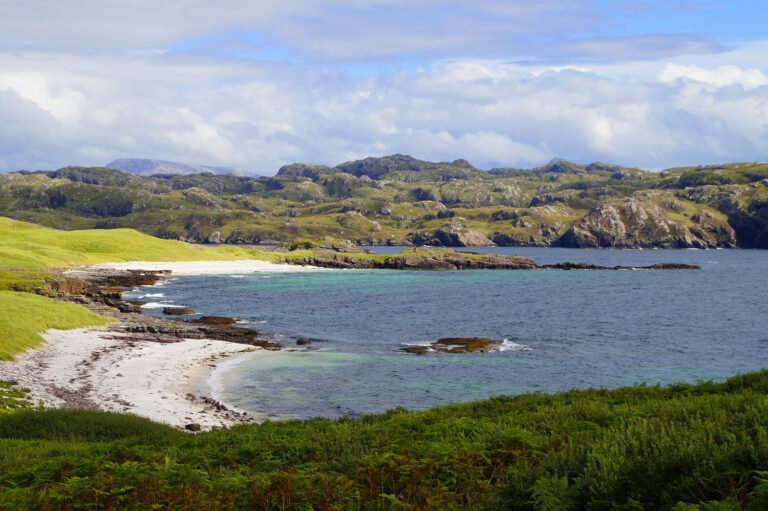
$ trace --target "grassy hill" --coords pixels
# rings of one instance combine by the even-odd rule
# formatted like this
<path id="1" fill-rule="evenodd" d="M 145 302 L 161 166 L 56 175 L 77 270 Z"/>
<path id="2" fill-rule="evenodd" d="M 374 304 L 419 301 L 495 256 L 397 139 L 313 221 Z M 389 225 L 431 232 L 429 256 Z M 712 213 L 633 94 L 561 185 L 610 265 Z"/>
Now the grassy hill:
<path id="1" fill-rule="evenodd" d="M 10 360 L 15 355 L 38 345 L 42 340 L 39 334 L 51 328 L 65 329 L 104 324 L 106 319 L 90 312 L 80 305 L 61 303 L 35 294 L 60 277 L 50 270 L 78 265 L 137 260 L 170 261 L 255 259 L 273 260 L 276 255 L 233 246 L 203 247 L 172 240 L 163 240 L 128 229 L 72 231 L 61 231 L 0 217 L 0 360 Z"/>
<path id="2" fill-rule="evenodd" d="M 69 167 L 51 172 L 22 172 L 0 175 L 0 214 L 60 229 L 131 228 L 162 238 L 226 244 L 281 242 L 328 237 L 351 240 L 359 244 L 415 244 L 450 245 L 494 243 L 498 245 L 656 247 L 768 247 L 768 163 L 748 163 L 671 169 L 658 173 L 600 163 L 585 165 L 559 160 L 539 168 L 478 170 L 464 160 L 436 163 L 399 155 L 343 163 L 335 167 L 297 163 L 280 168 L 275 176 L 258 178 L 214 174 L 138 176 L 112 169 Z M 640 223 L 651 227 L 633 237 L 603 232 L 611 221 L 623 224 L 618 234 Z M 621 200 L 631 200 L 638 206 L 613 214 L 610 209 Z"/>

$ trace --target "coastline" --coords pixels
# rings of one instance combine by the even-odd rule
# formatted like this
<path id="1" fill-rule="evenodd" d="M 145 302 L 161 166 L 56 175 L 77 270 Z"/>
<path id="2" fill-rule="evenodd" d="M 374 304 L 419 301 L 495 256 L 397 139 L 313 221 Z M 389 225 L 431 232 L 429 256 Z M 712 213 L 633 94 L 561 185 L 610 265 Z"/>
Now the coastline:
<path id="1" fill-rule="evenodd" d="M 206 400 L 209 396 L 198 394 L 202 382 L 222 359 L 235 355 L 263 351 L 258 348 L 229 342 L 206 339 L 181 339 L 170 344 L 137 339 L 106 327 L 69 330 L 50 330 L 43 334 L 46 344 L 39 349 L 23 354 L 14 362 L 0 362 L 0 379 L 16 381 L 20 387 L 30 389 L 29 399 L 36 404 L 41 403 L 48 408 L 82 408 L 134 414 L 183 429 L 188 424 L 199 424 L 202 430 L 256 421 L 258 417 L 250 417 L 243 412 Z"/>
<path id="2" fill-rule="evenodd" d="M 280 263 L 258 260 L 247 259 L 243 260 L 223 261 L 183 261 L 179 262 L 133 261 L 92 265 L 69 271 L 65 273 L 74 273 L 91 270 L 113 270 L 117 271 L 138 270 L 152 272 L 170 272 L 172 276 L 188 276 L 240 274 L 259 272 L 260 273 L 291 272 L 326 271 L 327 269 L 314 266 Z"/>
<path id="3" fill-rule="evenodd" d="M 223 361 L 235 361 L 245 356 L 257 356 L 270 351 L 257 346 L 207 338 L 154 338 L 125 331 L 126 322 L 136 317 L 107 307 L 119 322 L 103 327 L 92 327 L 69 330 L 49 330 L 41 334 L 46 342 L 41 347 L 20 355 L 12 362 L 0 362 L 0 380 L 10 380 L 29 390 L 29 398 L 35 405 L 40 404 L 47 408 L 69 408 L 92 409 L 133 414 L 182 429 L 203 430 L 263 421 L 267 416 L 253 416 L 220 402 L 214 381 L 218 365 Z M 228 274 L 317 271 L 323 268 L 282 264 L 253 260 L 228 261 L 153 262 L 137 261 L 91 265 L 65 271 L 67 276 L 81 276 L 89 273 L 134 270 L 167 274 L 162 277 Z"/>

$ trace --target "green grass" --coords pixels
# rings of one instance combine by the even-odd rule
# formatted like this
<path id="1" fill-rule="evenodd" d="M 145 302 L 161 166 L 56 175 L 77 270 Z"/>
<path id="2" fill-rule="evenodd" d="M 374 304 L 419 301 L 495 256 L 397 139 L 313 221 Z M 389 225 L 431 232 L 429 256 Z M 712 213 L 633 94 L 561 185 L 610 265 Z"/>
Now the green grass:
<path id="1" fill-rule="evenodd" d="M 0 414 L 13 412 L 17 410 L 28 408 L 32 406 L 31 402 L 28 398 L 28 391 L 17 386 L 16 382 L 10 381 L 0 381 Z"/>
<path id="2" fill-rule="evenodd" d="M 201 247 L 177 241 L 163 240 L 128 229 L 69 231 L 59 231 L 0 217 L 0 360 L 12 360 L 15 355 L 38 346 L 42 341 L 40 334 L 49 329 L 68 329 L 105 324 L 108 320 L 89 311 L 81 305 L 61 303 L 30 293 L 47 287 L 47 282 L 58 277 L 47 270 L 78 265 L 136 260 L 165 261 L 258 259 L 279 260 L 282 256 L 261 251 L 230 246 L 216 247 Z"/>
<path id="3" fill-rule="evenodd" d="M 189 435 L 136 417 L 83 411 L 24 411 L 0 416 L 0 509 L 84 509 L 443 510 L 585 510 L 730 509 L 763 510 L 768 503 L 768 371 L 733 378 L 724 383 L 575 391 L 555 395 L 529 394 L 412 412 L 399 409 L 359 419 L 290 421 Z"/>
<path id="4" fill-rule="evenodd" d="M 274 254 L 256 250 L 231 246 L 217 247 L 206 247 L 170 240 L 163 240 L 128 229 L 67 231 L 60 231 L 0 217 L 0 269 L 40 269 L 106 262 L 113 262 L 137 260 L 164 261 L 259 259 L 269 260 L 277 258 Z"/>
<path id="5" fill-rule="evenodd" d="M 91 312 L 80 305 L 58 302 L 48 298 L 27 293 L 0 291 L 0 360 L 13 360 L 14 356 L 29 349 L 39 346 L 44 341 L 40 334 L 49 329 L 70 329 L 88 326 L 104 325 L 111 320 Z"/>

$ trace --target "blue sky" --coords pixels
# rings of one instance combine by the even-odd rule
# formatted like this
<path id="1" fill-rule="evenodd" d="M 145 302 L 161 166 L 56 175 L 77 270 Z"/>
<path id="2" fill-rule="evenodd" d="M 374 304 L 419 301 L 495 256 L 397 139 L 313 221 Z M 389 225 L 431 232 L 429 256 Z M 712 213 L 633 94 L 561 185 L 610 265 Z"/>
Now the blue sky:
<path id="1" fill-rule="evenodd" d="M 768 39 L 764 22 L 768 8 L 757 1 L 557 0 L 522 1 L 394 0 L 261 0 L 183 1 L 159 4 L 149 1 L 46 0 L 0 1 L 0 170 L 55 168 L 70 164 L 97 165 L 122 157 L 143 157 L 232 166 L 248 173 L 271 174 L 282 164 L 298 161 L 332 164 L 365 156 L 404 153 L 431 160 L 465 158 L 481 168 L 539 165 L 556 156 L 582 162 L 607 161 L 653 169 L 707 162 L 768 160 Z"/>

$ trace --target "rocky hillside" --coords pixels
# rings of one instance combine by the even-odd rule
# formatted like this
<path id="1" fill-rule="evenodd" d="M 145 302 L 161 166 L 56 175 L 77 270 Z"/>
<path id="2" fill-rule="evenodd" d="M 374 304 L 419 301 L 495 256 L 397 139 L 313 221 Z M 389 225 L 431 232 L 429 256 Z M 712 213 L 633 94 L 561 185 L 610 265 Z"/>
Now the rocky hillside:
<path id="1" fill-rule="evenodd" d="M 334 167 L 299 163 L 281 167 L 273 177 L 250 177 L 206 172 L 191 174 L 162 173 L 144 177 L 116 169 L 72 167 L 46 172 L 20 172 L 0 174 L 0 215 L 63 229 L 131 227 L 159 237 L 206 243 L 293 243 L 315 245 L 325 237 L 362 244 L 469 246 L 664 247 L 741 247 L 768 248 L 768 163 L 751 163 L 681 168 L 652 172 L 602 163 L 583 165 L 557 159 L 536 169 L 476 169 L 468 161 L 426 162 L 402 154 L 343 163 Z"/>

